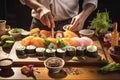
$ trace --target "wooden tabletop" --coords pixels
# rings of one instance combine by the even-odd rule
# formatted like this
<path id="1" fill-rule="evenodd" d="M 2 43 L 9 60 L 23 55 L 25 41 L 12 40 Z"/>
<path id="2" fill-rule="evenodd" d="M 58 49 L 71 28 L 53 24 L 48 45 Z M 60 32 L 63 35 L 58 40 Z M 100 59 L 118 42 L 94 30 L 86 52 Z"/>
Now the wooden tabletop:
<path id="1" fill-rule="evenodd" d="M 46 80 L 51 79 L 61 79 L 65 80 L 66 78 L 66 80 L 70 79 L 75 80 L 80 79 L 84 80 L 82 79 L 87 79 L 91 80 L 89 79 L 100 80 L 105 80 L 107 79 L 112 80 L 116 79 L 114 80 L 120 80 L 120 76 L 119 78 L 120 73 L 118 72 L 114 72 L 103 75 L 98 73 L 98 69 L 99 70 L 101 66 L 100 67 L 101 63 L 93 62 L 93 65 L 89 65 L 92 63 L 91 61 L 85 64 L 89 64 L 87 65 L 77 65 L 77 67 L 70 59 L 68 62 L 65 63 L 67 63 L 71 62 L 72 62 L 72 64 L 70 63 L 70 66 L 69 64 L 65 66 L 64 67 L 62 71 L 60 73 L 56 74 L 49 73 L 47 69 L 40 63 L 43 62 L 43 61 L 36 58 L 35 57 L 31 58 L 29 57 L 24 59 L 20 59 L 16 56 L 14 48 L 17 46 L 19 46 L 19 42 L 20 41 L 16 42 L 12 49 L 12 51 L 11 49 L 9 56 L 8 54 L 6 55 L 6 54 L 0 47 L 0 55 L 4 55 L 3 54 L 5 55 L 6 58 L 6 56 L 13 59 L 14 63 L 13 68 L 12 66 L 11 72 L 7 71 L 6 70 L 5 73 L 6 75 L 6 72 L 12 73 L 11 74 L 9 77 L 4 77 L 0 76 L 0 79 L 6 79 L 4 80 L 9 79 L 35 79 L 32 77 L 27 77 L 27 76 L 22 74 L 20 70 L 21 63 L 23 65 L 25 65 L 27 63 L 33 63 L 38 64 L 40 65 L 33 68 L 38 71 L 33 72 L 35 73 L 36 79 Z M 107 48 L 102 45 L 99 44 L 101 43 L 97 40 L 94 41 L 94 42 L 97 46 L 99 50 L 99 54 L 101 54 L 101 57 L 104 57 L 108 63 L 113 62 L 113 60 L 110 56 L 107 50 L 109 49 Z M 100 65 L 97 66 L 96 64 L 100 64 Z M 4 74 L 4 72 L 2 73 L 0 73 L 0 74 Z M 0 58 L 1 60 L 1 56 Z M 80 64 L 79 62 L 78 64 Z"/>

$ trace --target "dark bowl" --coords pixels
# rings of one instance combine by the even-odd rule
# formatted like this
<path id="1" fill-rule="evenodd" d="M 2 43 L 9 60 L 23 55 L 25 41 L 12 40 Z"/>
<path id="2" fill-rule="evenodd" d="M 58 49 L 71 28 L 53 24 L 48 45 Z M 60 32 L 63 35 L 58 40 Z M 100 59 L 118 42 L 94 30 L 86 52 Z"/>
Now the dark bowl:
<path id="1" fill-rule="evenodd" d="M 120 54 L 116 54 L 110 50 L 107 51 L 109 52 L 112 59 L 116 62 L 120 63 Z"/>
<path id="2" fill-rule="evenodd" d="M 3 70 L 7 69 L 11 69 L 13 62 L 13 60 L 9 58 L 3 58 L 5 59 L 1 59 L 0 62 L 0 67 L 2 70 L 5 69 Z"/>

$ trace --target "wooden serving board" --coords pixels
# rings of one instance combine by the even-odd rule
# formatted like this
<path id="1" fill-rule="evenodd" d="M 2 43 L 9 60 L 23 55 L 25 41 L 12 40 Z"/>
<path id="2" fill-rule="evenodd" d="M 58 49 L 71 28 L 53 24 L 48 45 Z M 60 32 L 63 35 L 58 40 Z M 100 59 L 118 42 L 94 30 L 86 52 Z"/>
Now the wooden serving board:
<path id="1" fill-rule="evenodd" d="M 64 59 L 66 63 L 65 62 L 65 66 L 79 66 L 83 65 L 84 67 L 84 65 L 91 66 L 95 65 L 96 66 L 101 66 L 106 64 L 107 63 L 107 59 L 103 49 L 98 39 L 96 38 L 92 39 L 94 40 L 94 44 L 97 46 L 98 50 L 98 52 L 99 56 L 95 58 L 85 56 L 86 59 L 84 60 L 79 58 L 79 61 L 75 61 L 71 60 L 71 57 L 67 57 L 67 55 Z M 38 59 L 38 58 L 34 56 L 35 57 L 31 57 L 19 58 L 16 54 L 15 48 L 20 45 L 20 41 L 16 41 L 14 45 L 13 46 L 13 47 L 10 52 L 9 57 L 9 58 L 13 59 L 14 63 L 13 62 L 13 66 L 20 66 L 29 64 L 33 64 L 37 66 L 45 66 L 43 64 L 44 60 Z M 101 60 L 102 59 L 104 60 Z"/>

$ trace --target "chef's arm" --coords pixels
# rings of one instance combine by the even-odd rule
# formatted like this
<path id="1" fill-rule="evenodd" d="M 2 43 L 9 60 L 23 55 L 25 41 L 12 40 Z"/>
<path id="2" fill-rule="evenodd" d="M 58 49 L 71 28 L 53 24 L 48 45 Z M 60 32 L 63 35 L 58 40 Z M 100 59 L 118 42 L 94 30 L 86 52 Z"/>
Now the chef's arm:
<path id="1" fill-rule="evenodd" d="M 20 2 L 24 5 L 26 5 L 32 9 L 33 9 L 38 12 L 43 11 L 41 10 L 46 9 L 46 7 L 38 2 L 37 0 L 20 0 Z"/>

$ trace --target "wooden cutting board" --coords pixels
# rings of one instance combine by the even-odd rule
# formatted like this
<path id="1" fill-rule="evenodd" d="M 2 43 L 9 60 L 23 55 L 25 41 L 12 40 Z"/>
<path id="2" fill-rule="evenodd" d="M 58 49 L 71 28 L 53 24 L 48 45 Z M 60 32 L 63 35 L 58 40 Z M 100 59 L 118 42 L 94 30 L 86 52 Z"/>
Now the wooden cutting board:
<path id="1" fill-rule="evenodd" d="M 71 57 L 65 57 L 64 59 L 66 63 L 64 64 L 67 66 L 78 66 L 83 65 L 92 66 L 90 65 L 100 66 L 105 65 L 107 63 L 107 59 L 103 49 L 101 45 L 99 40 L 96 38 L 92 39 L 94 40 L 94 44 L 97 46 L 98 50 L 98 52 L 99 56 L 95 58 L 93 58 L 85 56 L 86 60 L 84 60 L 80 59 L 79 61 L 75 61 L 71 60 Z M 16 54 L 15 48 L 20 45 L 20 41 L 16 41 L 14 45 L 13 46 L 13 47 L 10 52 L 9 57 L 9 58 L 13 59 L 14 63 L 12 64 L 15 66 L 20 66 L 28 64 L 33 64 L 37 66 L 45 66 L 43 64 L 44 60 L 39 59 L 35 56 L 31 57 L 30 56 L 23 58 L 19 58 Z M 102 59 L 104 60 L 101 60 Z"/>

